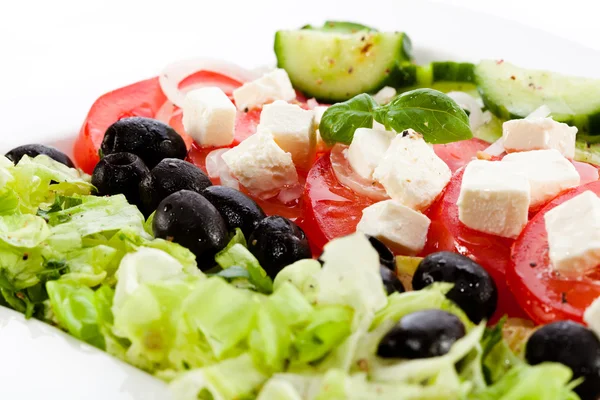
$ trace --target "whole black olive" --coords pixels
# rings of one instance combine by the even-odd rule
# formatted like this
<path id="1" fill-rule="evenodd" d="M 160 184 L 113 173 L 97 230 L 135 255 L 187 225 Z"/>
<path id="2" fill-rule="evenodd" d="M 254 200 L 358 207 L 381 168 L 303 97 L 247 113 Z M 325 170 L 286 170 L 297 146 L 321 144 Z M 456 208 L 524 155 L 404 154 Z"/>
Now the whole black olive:
<path id="1" fill-rule="evenodd" d="M 183 160 L 172 158 L 167 158 L 160 161 L 141 182 L 139 186 L 140 194 L 143 206 L 143 212 L 147 216 L 154 212 L 162 200 L 171 194 L 181 190 L 190 190 L 200 193 L 206 188 L 213 184 L 203 171 L 195 165 Z"/>
<path id="2" fill-rule="evenodd" d="M 279 216 L 270 216 L 263 219 L 259 222 L 248 240 L 248 248 L 257 259 L 270 277 L 274 278 L 284 267 L 293 263 L 301 259 L 311 258 L 312 254 L 305 234 L 302 229 L 293 222 L 286 218 Z"/>
<path id="3" fill-rule="evenodd" d="M 135 154 L 139 156 L 149 168 L 154 168 L 162 159 L 169 158 L 185 159 L 187 152 L 186 147 L 182 138 L 174 129 L 160 121 L 154 119 L 139 117 L 132 117 L 122 119 L 112 124 L 106 131 L 101 147 L 101 151 L 103 156 L 119 152 L 127 152 Z"/>
<path id="4" fill-rule="evenodd" d="M 58 162 L 71 168 L 75 168 L 75 166 L 71 159 L 65 154 L 57 149 L 49 146 L 38 144 L 29 144 L 14 148 L 4 155 L 14 163 L 17 164 L 25 154 L 26 155 L 33 158 L 39 155 L 45 155 Z"/>
<path id="5" fill-rule="evenodd" d="M 546 362 L 556 362 L 564 364 L 573 371 L 573 379 L 583 377 L 584 381 L 574 389 L 582 400 L 594 400 L 600 398 L 600 342 L 595 334 L 583 325 L 570 321 L 557 321 L 544 326 L 535 331 L 528 340 L 525 350 L 525 358 L 530 364 L 534 365 Z"/>
<path id="6" fill-rule="evenodd" d="M 382 265 L 380 265 L 380 275 L 381 275 L 384 287 L 388 295 L 396 292 L 403 293 L 405 289 L 402 283 L 393 271 Z"/>
<path id="7" fill-rule="evenodd" d="M 465 327 L 458 317 L 448 312 L 436 309 L 431 309 L 411 313 L 403 317 L 384 337 L 379 344 L 377 351 L 377 355 L 383 358 L 395 358 L 414 359 L 441 356 L 448 353 L 454 343 L 465 335 Z"/>
<path id="8" fill-rule="evenodd" d="M 396 271 L 395 257 L 391 250 L 382 242 L 373 236 L 367 236 L 371 244 L 375 249 L 378 252 L 380 260 L 380 264 L 386 267 L 392 271 Z"/>
<path id="9" fill-rule="evenodd" d="M 96 187 L 98 195 L 110 195 L 123 194 L 131 204 L 139 206 L 141 202 L 140 200 L 138 186 L 140 181 L 150 172 L 139 157 L 130 153 L 115 153 L 101 159 L 96 166 L 93 172 L 91 182 Z"/>
<path id="10" fill-rule="evenodd" d="M 469 258 L 459 254 L 450 252 L 436 252 L 428 255 L 421 261 L 415 272 L 412 282 L 414 290 L 419 290 L 435 282 L 447 282 L 454 283 L 454 287 L 445 295 L 462 308 L 473 322 L 478 323 L 484 319 L 489 319 L 496 310 L 498 296 L 496 284 L 485 269 Z"/>
<path id="11" fill-rule="evenodd" d="M 187 248 L 196 255 L 199 268 L 203 270 L 212 268 L 215 264 L 214 259 L 215 254 L 226 246 L 229 240 L 227 226 L 217 209 L 203 196 L 196 192 L 185 190 L 181 190 L 165 198 L 159 205 L 156 211 L 153 222 L 153 232 L 156 237 L 173 241 Z"/>
<path id="12" fill-rule="evenodd" d="M 244 234 L 247 239 L 254 230 L 257 224 L 264 219 L 266 215 L 260 206 L 252 199 L 246 195 L 235 189 L 223 186 L 210 186 L 201 192 L 219 211 L 225 220 L 230 231 L 236 228 L 240 228 Z"/>

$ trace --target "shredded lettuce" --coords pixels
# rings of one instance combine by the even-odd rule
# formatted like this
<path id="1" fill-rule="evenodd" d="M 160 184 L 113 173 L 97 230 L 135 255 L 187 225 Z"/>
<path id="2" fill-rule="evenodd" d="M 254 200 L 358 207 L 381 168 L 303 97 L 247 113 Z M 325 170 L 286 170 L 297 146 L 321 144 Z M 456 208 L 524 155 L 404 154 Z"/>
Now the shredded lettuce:
<path id="1" fill-rule="evenodd" d="M 264 269 L 261 267 L 259 262 L 247 248 L 245 238 L 241 230 L 237 228 L 234 235 L 226 247 L 215 256 L 215 261 L 224 270 L 234 267 L 238 267 L 235 272 L 239 272 L 240 267 L 248 273 L 243 273 L 229 276 L 229 278 L 237 277 L 246 278 L 249 283 L 258 291 L 262 293 L 271 293 L 273 290 L 273 282 Z M 228 277 L 227 273 L 222 276 Z"/>

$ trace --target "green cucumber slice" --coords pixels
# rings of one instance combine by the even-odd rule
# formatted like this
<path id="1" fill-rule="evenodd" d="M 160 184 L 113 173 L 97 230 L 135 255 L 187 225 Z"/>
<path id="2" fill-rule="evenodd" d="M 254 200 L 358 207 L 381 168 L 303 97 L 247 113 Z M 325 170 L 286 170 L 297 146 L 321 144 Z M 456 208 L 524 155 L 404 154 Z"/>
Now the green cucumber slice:
<path id="1" fill-rule="evenodd" d="M 462 91 L 472 94 L 477 94 L 474 72 L 475 64 L 464 62 L 440 61 L 436 61 L 423 65 L 417 65 L 405 62 L 394 76 L 390 86 L 393 86 L 402 91 L 412 90 L 418 88 L 432 88 L 443 92 L 456 91 Z"/>
<path id="2" fill-rule="evenodd" d="M 477 86 L 485 104 L 494 114 L 503 119 L 523 118 L 542 105 L 547 105 L 550 109 L 555 120 L 567 123 L 578 127 L 582 133 L 600 134 L 600 80 L 580 77 L 573 77 L 546 71 L 524 69 L 503 61 L 486 60 L 479 63 L 475 69 L 475 75 Z"/>
<path id="3" fill-rule="evenodd" d="M 344 101 L 358 94 L 375 92 L 395 80 L 401 64 L 411 59 L 411 42 L 406 34 L 398 32 L 386 32 L 362 31 L 355 33 L 303 29 L 277 31 L 275 38 L 275 51 L 278 61 L 278 66 L 285 69 L 289 75 L 294 87 L 310 97 L 314 97 L 325 102 Z"/>
<path id="4" fill-rule="evenodd" d="M 311 25 L 306 25 L 301 29 L 317 30 L 329 32 L 350 33 L 355 33 L 361 31 L 377 31 L 376 29 L 357 23 L 352 22 L 338 21 L 326 21 L 322 27 L 315 27 Z"/>

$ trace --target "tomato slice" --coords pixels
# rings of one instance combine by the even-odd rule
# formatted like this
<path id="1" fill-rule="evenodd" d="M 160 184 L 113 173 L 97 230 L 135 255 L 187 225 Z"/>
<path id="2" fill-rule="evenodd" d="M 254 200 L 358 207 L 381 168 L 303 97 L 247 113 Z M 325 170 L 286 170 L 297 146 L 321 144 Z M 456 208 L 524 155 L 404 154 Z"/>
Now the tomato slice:
<path id="1" fill-rule="evenodd" d="M 533 320 L 538 323 L 547 323 L 557 320 L 568 319 L 581 322 L 585 310 L 600 294 L 600 276 L 597 272 L 578 279 L 571 279 L 559 276 L 553 272 L 548 255 L 548 243 L 544 217 L 545 213 L 562 203 L 585 191 L 589 190 L 600 196 L 600 181 L 595 181 L 570 190 L 555 198 L 546 205 L 527 225 L 513 246 L 511 262 L 507 270 L 507 280 L 511 289 L 516 296 L 519 303 Z"/>
<path id="2" fill-rule="evenodd" d="M 309 171 L 303 197 L 306 232 L 316 252 L 320 249 L 329 241 L 335 238 L 353 233 L 362 215 L 362 209 L 374 203 L 374 201 L 356 194 L 346 187 L 339 183 L 333 171 L 329 153 L 325 153 L 317 161 Z"/>
<path id="3" fill-rule="evenodd" d="M 505 278 L 505 272 L 510 260 L 510 250 L 513 240 L 479 232 L 465 226 L 458 220 L 458 208 L 456 204 L 458 199 L 464 170 L 460 170 L 455 173 L 444 194 L 426 213 L 432 222 L 428 235 L 428 239 L 422 255 L 426 255 L 433 252 L 445 250 L 458 252 L 473 259 L 488 271 L 496 283 L 499 295 L 499 302 L 497 311 L 492 320 L 493 321 L 505 314 L 516 317 L 525 316 L 507 286 Z"/>
<path id="4" fill-rule="evenodd" d="M 449 143 L 447 144 L 437 144 L 433 146 L 435 152 L 450 168 L 452 172 L 454 172 L 465 165 L 474 158 L 476 157 L 478 152 L 485 150 L 490 144 L 478 138 L 472 138 L 472 139 Z"/>
<path id="5" fill-rule="evenodd" d="M 99 160 L 98 152 L 106 130 L 111 124 L 125 117 L 137 116 L 155 118 L 157 113 L 167 100 L 162 91 L 157 76 L 110 92 L 100 97 L 92 106 L 84 122 L 74 146 L 74 156 L 76 165 L 87 173 L 92 173 L 95 166 Z M 227 93 L 231 93 L 234 88 L 239 87 L 242 83 L 215 72 L 201 71 L 190 76 L 180 84 L 180 88 L 194 85 L 195 87 L 208 85 L 221 87 Z M 185 135 L 181 125 L 181 114 L 176 107 L 170 124 L 184 137 L 186 144 L 190 145 L 191 139 Z"/>

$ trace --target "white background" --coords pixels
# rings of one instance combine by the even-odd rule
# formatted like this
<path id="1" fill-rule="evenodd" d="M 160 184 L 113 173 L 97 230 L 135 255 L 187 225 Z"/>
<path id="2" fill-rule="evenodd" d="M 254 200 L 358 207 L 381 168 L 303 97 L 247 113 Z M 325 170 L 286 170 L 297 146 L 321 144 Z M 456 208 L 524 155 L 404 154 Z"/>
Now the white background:
<path id="1" fill-rule="evenodd" d="M 431 37 L 413 37 L 414 47 L 424 46 L 426 39 L 434 39 L 439 48 L 454 47 L 459 43 L 466 48 L 476 48 L 481 57 L 507 57 L 510 51 L 529 52 L 533 60 L 539 55 L 540 67 L 551 68 L 564 62 L 568 55 L 541 48 L 532 36 L 509 38 L 511 33 L 501 30 L 480 32 L 474 19 L 457 20 L 448 11 L 447 4 L 498 16 L 529 25 L 600 50 L 600 32 L 594 1 L 505 0 L 501 1 L 471 0 L 433 0 L 434 5 L 423 11 L 420 0 L 299 0 L 295 1 L 279 0 L 186 0 L 0 0 L 0 148 L 5 148 L 30 139 L 52 141 L 57 136 L 76 132 L 94 99 L 110 90 L 157 74 L 166 63 L 183 58 L 210 56 L 228 59 L 249 67 L 273 61 L 272 44 L 274 29 L 297 27 L 308 22 L 318 23 L 325 19 L 352 19 L 384 29 L 415 31 L 415 24 L 426 25 Z M 586 66 L 571 62 L 576 72 L 586 72 Z"/>

